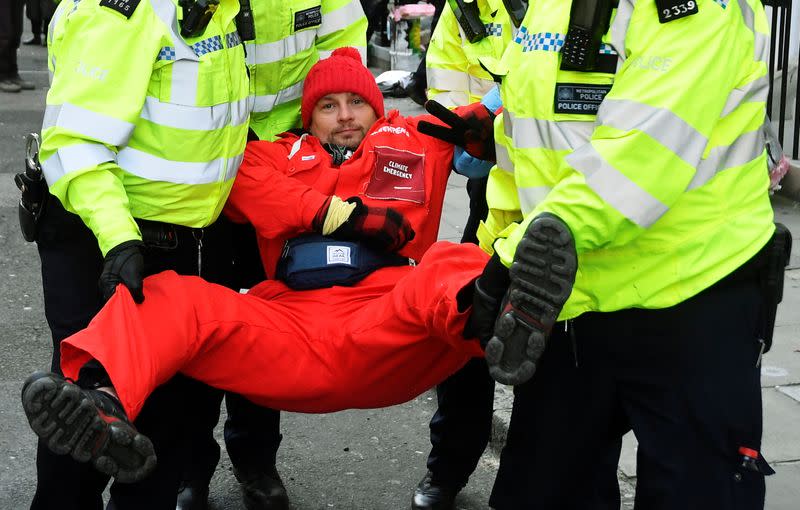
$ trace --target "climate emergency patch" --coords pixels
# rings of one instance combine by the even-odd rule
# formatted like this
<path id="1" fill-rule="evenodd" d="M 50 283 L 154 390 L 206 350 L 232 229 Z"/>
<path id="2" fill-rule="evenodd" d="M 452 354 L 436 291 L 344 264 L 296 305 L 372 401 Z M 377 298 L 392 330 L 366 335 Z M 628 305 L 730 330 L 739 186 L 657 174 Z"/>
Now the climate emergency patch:
<path id="1" fill-rule="evenodd" d="M 140 2 L 140 0 L 101 0 L 99 4 L 101 6 L 107 7 L 123 15 L 129 19 Z"/>
<path id="2" fill-rule="evenodd" d="M 388 147 L 375 147 L 375 163 L 369 183 L 364 194 L 370 198 L 402 200 L 418 203 L 425 203 L 424 155 Z"/>
<path id="3" fill-rule="evenodd" d="M 554 111 L 557 114 L 585 114 L 596 115 L 600 105 L 607 94 L 613 85 L 573 84 L 557 83 L 555 92 Z"/>
<path id="4" fill-rule="evenodd" d="M 294 14 L 294 31 L 296 32 L 303 29 L 316 26 L 321 25 L 321 6 L 317 6 L 299 11 Z"/>

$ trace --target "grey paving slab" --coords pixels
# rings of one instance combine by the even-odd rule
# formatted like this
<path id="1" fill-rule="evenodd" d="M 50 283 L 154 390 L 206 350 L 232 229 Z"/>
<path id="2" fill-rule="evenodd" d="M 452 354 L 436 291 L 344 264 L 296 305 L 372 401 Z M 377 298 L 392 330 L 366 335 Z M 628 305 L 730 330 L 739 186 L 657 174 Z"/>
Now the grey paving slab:
<path id="1" fill-rule="evenodd" d="M 777 325 L 775 329 L 772 348 L 764 357 L 762 361 L 762 386 L 770 386 L 794 384 L 800 383 L 800 324 L 793 323 L 791 324 Z"/>
<path id="2" fill-rule="evenodd" d="M 763 402 L 764 426 L 762 442 L 762 450 L 769 461 L 774 462 L 800 461 L 800 409 L 800 404 L 788 396 L 773 388 L 763 389 Z"/>
<path id="3" fill-rule="evenodd" d="M 775 475 L 766 478 L 766 499 L 765 510 L 795 510 L 800 507 L 800 463 L 789 463 L 772 465 L 776 472 Z"/>
<path id="4" fill-rule="evenodd" d="M 800 385 L 793 385 L 789 386 L 782 386 L 776 387 L 777 390 L 793 399 L 799 403 L 800 403 Z"/>

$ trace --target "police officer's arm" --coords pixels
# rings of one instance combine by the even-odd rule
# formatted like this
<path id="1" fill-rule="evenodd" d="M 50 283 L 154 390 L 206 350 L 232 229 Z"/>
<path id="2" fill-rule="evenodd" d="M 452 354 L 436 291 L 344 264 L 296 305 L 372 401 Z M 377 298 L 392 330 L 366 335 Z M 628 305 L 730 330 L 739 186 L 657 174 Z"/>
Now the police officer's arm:
<path id="1" fill-rule="evenodd" d="M 630 242 L 670 210 L 688 189 L 714 177 L 697 171 L 710 147 L 733 144 L 736 140 L 709 139 L 712 129 L 738 105 L 746 104 L 737 110 L 737 123 L 745 119 L 752 134 L 759 130 L 763 122 L 766 64 L 763 53 L 754 48 L 747 21 L 754 25 L 760 42 L 766 41 L 766 20 L 759 2 L 750 0 L 744 17 L 739 9 L 740 2 L 730 2 L 725 9 L 710 0 L 700 0 L 698 14 L 663 24 L 659 23 L 653 2 L 636 3 L 626 38 L 627 59 L 599 111 L 591 142 L 575 150 L 558 171 L 564 176 L 545 198 L 506 239 L 500 239 L 493 245 L 506 264 L 510 265 L 516 247 L 529 222 L 541 212 L 550 212 L 562 218 L 572 230 L 578 253 Z M 741 164 L 763 157 L 763 146 L 756 146 L 753 154 Z M 737 95 L 737 89 L 750 92 Z M 743 59 L 751 64 L 741 65 Z"/>
<path id="2" fill-rule="evenodd" d="M 366 63 L 366 33 L 368 21 L 364 13 L 359 0 L 322 0 L 321 7 L 322 21 L 317 33 L 316 47 L 320 54 L 320 59 L 327 58 L 337 48 L 350 46 L 358 49 L 362 56 L 362 61 Z"/>
<path id="3" fill-rule="evenodd" d="M 121 171 L 115 160 L 117 150 L 127 143 L 144 102 L 153 63 L 158 52 L 158 39 L 142 29 L 147 11 L 145 4 L 138 7 L 130 19 L 93 1 L 83 1 L 72 14 L 62 12 L 53 46 L 55 50 L 49 63 L 53 76 L 52 85 L 47 97 L 47 106 L 43 128 L 42 165 L 51 191 L 62 203 L 67 210 L 77 214 L 96 236 L 103 255 L 122 242 L 140 239 L 140 234 L 128 208 L 128 199 L 121 181 Z M 70 5 L 61 7 L 60 11 L 74 8 Z"/>
<path id="4" fill-rule="evenodd" d="M 445 3 L 444 9 L 434 30 L 426 55 L 427 93 L 428 99 L 433 99 L 447 107 L 462 106 L 479 100 L 479 97 L 470 96 L 469 89 L 469 75 L 466 70 L 471 66 L 463 49 L 463 43 L 456 18 L 449 4 Z"/>

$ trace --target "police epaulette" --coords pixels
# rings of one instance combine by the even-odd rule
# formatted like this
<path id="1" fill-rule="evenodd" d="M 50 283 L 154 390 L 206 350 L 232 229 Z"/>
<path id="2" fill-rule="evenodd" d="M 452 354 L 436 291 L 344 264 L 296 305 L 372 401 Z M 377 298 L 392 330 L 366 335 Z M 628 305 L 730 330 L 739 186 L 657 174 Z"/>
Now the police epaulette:
<path id="1" fill-rule="evenodd" d="M 101 0 L 99 4 L 101 6 L 109 8 L 123 15 L 129 19 L 132 15 L 139 4 L 141 0 Z"/>

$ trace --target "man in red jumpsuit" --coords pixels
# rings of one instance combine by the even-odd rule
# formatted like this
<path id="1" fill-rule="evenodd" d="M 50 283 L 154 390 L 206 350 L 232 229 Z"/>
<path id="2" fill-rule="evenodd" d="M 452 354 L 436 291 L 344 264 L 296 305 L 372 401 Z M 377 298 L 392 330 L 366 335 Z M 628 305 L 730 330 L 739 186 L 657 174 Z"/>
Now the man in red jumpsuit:
<path id="1" fill-rule="evenodd" d="M 435 243 L 454 146 L 418 132 L 416 119 L 405 118 L 392 110 L 384 117 L 382 96 L 356 50 L 343 47 L 315 65 L 306 78 L 301 108 L 306 134 L 286 134 L 276 142 L 250 142 L 226 209 L 226 215 L 255 225 L 267 274 L 272 278 L 287 239 L 314 232 L 397 253 L 420 263 L 378 268 L 354 285 L 294 291 L 281 281 L 270 278 L 243 295 L 197 278 L 166 272 L 145 279 L 146 301 L 137 305 L 124 288 L 119 289 L 88 327 L 61 343 L 63 377 L 38 372 L 27 379 L 21 397 L 32 428 L 58 453 L 68 453 L 123 481 L 143 478 L 156 462 L 149 440 L 130 425 L 151 392 L 179 372 L 215 387 L 243 395 L 259 405 L 296 412 L 330 412 L 350 408 L 378 408 L 404 402 L 438 384 L 474 357 L 484 355 L 480 342 L 490 339 L 504 293 L 503 313 L 516 310 L 530 320 L 518 322 L 526 340 L 533 330 L 548 330 L 562 302 L 543 315 L 525 304 L 533 279 L 531 252 L 552 247 L 542 241 L 516 259 L 511 271 L 472 244 Z M 532 244 L 541 221 L 529 230 Z M 502 339 L 520 332 L 493 332 Z M 463 332 L 469 317 L 472 331 Z M 348 255 L 338 251 L 336 261 Z"/>

